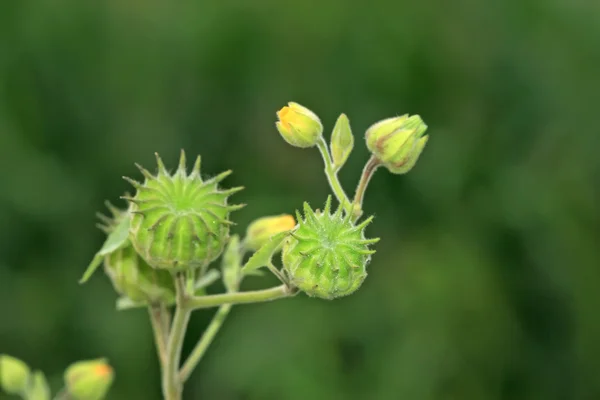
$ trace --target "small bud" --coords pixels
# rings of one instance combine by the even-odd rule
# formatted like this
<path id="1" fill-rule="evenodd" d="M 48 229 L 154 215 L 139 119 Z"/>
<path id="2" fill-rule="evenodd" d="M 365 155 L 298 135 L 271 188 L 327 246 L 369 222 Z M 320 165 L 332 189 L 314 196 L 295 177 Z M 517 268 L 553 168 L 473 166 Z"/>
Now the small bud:
<path id="1" fill-rule="evenodd" d="M 144 304 L 161 302 L 167 304 L 174 304 L 175 296 L 174 282 L 171 275 L 168 271 L 151 268 L 136 252 L 129 239 L 125 238 L 122 242 L 102 254 L 104 269 L 112 282 L 113 286 L 118 293 L 128 298 L 135 303 Z M 122 210 L 107 202 L 107 206 L 111 212 L 112 217 L 98 215 L 103 224 L 99 226 L 110 238 L 121 226 L 125 219 L 130 219 L 131 215 L 128 210 Z"/>
<path id="2" fill-rule="evenodd" d="M 152 268 L 139 256 L 131 244 L 125 246 L 106 256 L 104 260 L 104 266 L 105 272 L 111 280 L 116 291 L 120 294 L 126 296 L 134 302 L 139 303 L 154 303 L 161 302 L 167 304 L 173 304 L 175 300 L 175 292 L 174 283 L 171 274 L 167 271 Z"/>
<path id="3" fill-rule="evenodd" d="M 112 383 L 114 376 L 112 368 L 107 363 L 105 359 L 96 359 L 98 360 L 81 361 L 73 364 L 66 369 L 64 377 L 66 388 L 70 396 L 77 400 L 100 400 L 104 398 Z"/>
<path id="4" fill-rule="evenodd" d="M 406 173 L 412 169 L 416 163 L 428 140 L 428 135 L 425 135 L 427 126 L 418 115 L 411 116 L 403 115 L 403 116 L 385 119 L 371 126 L 365 134 L 367 147 L 373 153 L 391 173 L 402 174 Z"/>
<path id="5" fill-rule="evenodd" d="M 200 176 L 200 158 L 197 159 L 192 172 L 187 175 L 185 153 L 182 151 L 178 169 L 172 174 L 168 173 L 161 159 L 157 154 L 158 175 L 153 175 L 143 168 L 139 167 L 145 178 L 144 184 L 130 180 L 136 188 L 136 195 L 130 199 L 132 218 L 130 228 L 130 239 L 135 249 L 151 267 L 173 271 L 179 271 L 206 266 L 221 254 L 229 236 L 229 227 L 233 224 L 229 219 L 230 212 L 239 209 L 242 205 L 228 205 L 229 196 L 243 189 L 242 187 L 219 191 L 218 184 L 232 172 L 227 171 L 211 179 L 203 181 Z"/>
<path id="6" fill-rule="evenodd" d="M 289 102 L 288 106 L 284 106 L 277 114 L 279 121 L 276 122 L 276 127 L 286 142 L 295 147 L 306 148 L 315 146 L 322 134 L 323 128 L 320 120 L 317 115 L 307 108 L 293 102 Z"/>
<path id="7" fill-rule="evenodd" d="M 290 230 L 296 225 L 296 221 L 292 215 L 282 214 L 282 215 L 262 217 L 252 222 L 248 227 L 245 240 L 246 247 L 250 250 L 255 251 L 264 245 L 270 237 L 278 233 Z"/>
<path id="8" fill-rule="evenodd" d="M 238 290 L 241 277 L 242 259 L 242 255 L 239 237 L 238 235 L 233 235 L 230 240 L 224 252 L 222 259 L 222 276 L 223 282 L 228 292 L 234 292 Z"/>
<path id="9" fill-rule="evenodd" d="M 23 361 L 8 355 L 2 354 L 0 357 L 0 387 L 7 393 L 16 395 L 25 393 L 30 377 L 30 369 Z"/>
<path id="10" fill-rule="evenodd" d="M 327 201 L 323 212 L 314 212 L 306 202 L 304 208 L 304 219 L 298 214 L 298 228 L 290 234 L 284 243 L 282 251 L 282 260 L 283 266 L 292 284 L 310 296 L 328 299 L 332 299 L 348 295 L 356 291 L 360 287 L 367 275 L 366 268 L 374 251 L 369 249 L 370 244 L 376 243 L 379 239 L 364 239 L 364 228 L 371 222 L 372 217 L 357 225 L 353 225 L 350 215 L 342 216 L 342 206 L 334 214 L 330 214 L 331 204 L 331 195 Z"/>
<path id="11" fill-rule="evenodd" d="M 332 132 L 331 143 L 331 149 L 334 166 L 336 170 L 339 170 L 346 162 L 354 146 L 354 138 L 352 134 L 348 118 L 345 114 L 341 114 L 337 120 Z"/>

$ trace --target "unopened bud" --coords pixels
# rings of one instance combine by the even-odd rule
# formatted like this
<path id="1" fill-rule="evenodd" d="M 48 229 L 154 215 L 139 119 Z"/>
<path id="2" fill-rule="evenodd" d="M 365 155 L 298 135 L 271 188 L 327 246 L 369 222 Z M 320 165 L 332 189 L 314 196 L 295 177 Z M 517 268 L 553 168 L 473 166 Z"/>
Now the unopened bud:
<path id="1" fill-rule="evenodd" d="M 365 134 L 367 147 L 381 162 L 391 172 L 397 174 L 405 174 L 413 168 L 417 161 L 428 140 L 428 135 L 425 135 L 427 126 L 418 115 L 412 116 L 405 115 L 398 117 L 385 119 L 371 126 Z"/>
<path id="2" fill-rule="evenodd" d="M 0 386 L 6 393 L 13 394 L 23 394 L 27 388 L 30 375 L 30 369 L 24 362 L 14 357 L 2 354 L 4 355 L 0 355 Z"/>
<path id="3" fill-rule="evenodd" d="M 290 101 L 287 105 L 277 112 L 278 120 L 276 123 L 276 127 L 286 142 L 295 147 L 306 148 L 315 146 L 322 134 L 323 128 L 320 120 L 317 115 L 307 108 L 298 104 Z"/>
<path id="4" fill-rule="evenodd" d="M 107 363 L 105 359 L 96 359 L 98 360 L 81 361 L 73 364 L 66 370 L 64 379 L 68 393 L 76 400 L 100 400 L 104 398 L 112 383 L 114 376 L 112 368 Z"/>
<path id="5" fill-rule="evenodd" d="M 255 251 L 268 241 L 269 238 L 278 233 L 290 230 L 296 225 L 296 221 L 292 215 L 283 214 L 281 215 L 263 217 L 256 220 L 249 225 L 247 230 L 245 242 L 246 246 L 249 250 Z"/>
<path id="6" fill-rule="evenodd" d="M 331 143 L 331 149 L 334 166 L 337 171 L 344 165 L 352 150 L 354 145 L 354 138 L 352 134 L 348 117 L 344 114 L 341 114 L 337 120 L 332 132 Z"/>
<path id="7" fill-rule="evenodd" d="M 224 252 L 222 259 L 222 276 L 223 282 L 228 292 L 234 292 L 238 290 L 241 276 L 241 270 L 242 254 L 240 248 L 240 240 L 238 235 L 233 235 L 230 240 Z"/>

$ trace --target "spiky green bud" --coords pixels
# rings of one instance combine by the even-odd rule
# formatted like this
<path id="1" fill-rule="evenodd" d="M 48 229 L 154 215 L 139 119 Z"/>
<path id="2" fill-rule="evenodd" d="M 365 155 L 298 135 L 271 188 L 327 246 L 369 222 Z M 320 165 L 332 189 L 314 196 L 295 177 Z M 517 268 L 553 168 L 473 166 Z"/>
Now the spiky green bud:
<path id="1" fill-rule="evenodd" d="M 182 150 L 178 169 L 175 173 L 169 174 L 157 153 L 158 172 L 155 176 L 142 167 L 138 166 L 145 178 L 144 184 L 126 178 L 136 189 L 135 197 L 127 199 L 132 203 L 131 211 L 133 215 L 130 227 L 130 238 L 136 250 L 151 267 L 173 271 L 178 271 L 207 265 L 221 254 L 229 236 L 229 228 L 232 223 L 228 218 L 231 211 L 239 209 L 242 205 L 228 205 L 228 197 L 244 188 L 241 187 L 219 191 L 218 184 L 232 172 L 226 171 L 204 182 L 200 175 L 200 157 L 198 157 L 191 173 L 187 175 L 185 154 Z"/>
<path id="2" fill-rule="evenodd" d="M 292 283 L 310 296 L 328 299 L 332 299 L 348 295 L 356 291 L 360 287 L 367 275 L 366 268 L 371 256 L 375 251 L 369 249 L 370 244 L 376 243 L 380 239 L 364 239 L 364 229 L 371 222 L 372 217 L 357 225 L 353 224 L 349 215 L 343 216 L 341 205 L 334 214 L 331 214 L 331 197 L 329 197 L 322 212 L 312 210 L 308 204 L 304 202 L 304 218 L 297 212 L 298 227 L 285 241 L 282 251 L 282 258 L 283 266 Z"/>

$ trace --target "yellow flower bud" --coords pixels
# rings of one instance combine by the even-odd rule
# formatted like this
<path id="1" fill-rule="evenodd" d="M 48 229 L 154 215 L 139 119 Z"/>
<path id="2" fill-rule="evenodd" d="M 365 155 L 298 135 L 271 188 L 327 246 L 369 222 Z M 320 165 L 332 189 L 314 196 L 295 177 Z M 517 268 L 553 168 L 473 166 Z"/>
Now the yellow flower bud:
<path id="1" fill-rule="evenodd" d="M 0 356 L 0 386 L 6 393 L 13 394 L 24 394 L 27 388 L 30 375 L 30 369 L 24 362 L 16 358 L 4 354 Z"/>
<path id="2" fill-rule="evenodd" d="M 391 172 L 397 174 L 402 174 L 406 173 L 412 169 L 416 163 L 428 140 L 428 136 L 425 133 L 427 126 L 418 115 L 413 116 L 403 115 L 403 116 L 385 119 L 371 126 L 367 131 L 365 136 L 367 147 L 381 162 Z"/>
<path id="3" fill-rule="evenodd" d="M 112 368 L 107 363 L 105 359 L 92 360 L 76 362 L 67 368 L 65 372 L 65 382 L 68 393 L 76 400 L 100 400 L 104 398 L 112 383 L 114 376 Z"/>
<path id="4" fill-rule="evenodd" d="M 282 214 L 282 215 L 262 217 L 256 220 L 250 224 L 247 230 L 245 243 L 247 248 L 254 251 L 258 250 L 262 245 L 266 243 L 270 237 L 278 233 L 290 230 L 295 227 L 296 221 L 292 215 Z"/>
<path id="5" fill-rule="evenodd" d="M 318 140 L 322 136 L 323 128 L 321 122 L 317 115 L 307 108 L 293 102 L 289 102 L 287 107 L 285 106 L 277 112 L 278 121 L 276 123 L 276 127 L 286 142 L 295 147 L 306 148 L 315 146 Z"/>

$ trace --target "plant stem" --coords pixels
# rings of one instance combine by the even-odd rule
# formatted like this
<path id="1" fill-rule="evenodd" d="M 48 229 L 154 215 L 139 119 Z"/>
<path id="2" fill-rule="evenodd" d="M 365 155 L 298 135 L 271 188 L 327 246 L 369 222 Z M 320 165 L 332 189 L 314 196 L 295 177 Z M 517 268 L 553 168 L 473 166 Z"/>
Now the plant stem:
<path id="1" fill-rule="evenodd" d="M 184 338 L 191 312 L 191 310 L 184 305 L 186 298 L 186 284 L 184 280 L 177 276 L 174 279 L 176 287 L 176 296 L 177 294 L 175 314 L 173 318 L 172 325 L 167 346 L 167 358 L 163 374 L 163 394 L 166 400 L 181 400 L 182 388 L 182 384 L 178 376 L 182 347 Z"/>
<path id="2" fill-rule="evenodd" d="M 359 182 L 355 192 L 355 196 L 353 202 L 353 220 L 354 222 L 359 219 L 363 212 L 362 207 L 366 190 L 371 179 L 377 169 L 381 164 L 380 160 L 378 160 L 373 154 L 366 164 L 364 168 Z"/>
<path id="3" fill-rule="evenodd" d="M 164 366 L 166 361 L 167 347 L 168 331 L 164 331 L 164 319 L 162 313 L 161 305 L 149 305 L 148 308 L 150 316 L 151 323 L 154 334 L 156 347 L 160 364 L 161 370 L 164 370 Z"/>
<path id="4" fill-rule="evenodd" d="M 321 153 L 325 166 L 325 173 L 330 186 L 339 202 L 347 213 L 352 213 L 352 206 L 338 179 L 337 172 L 335 168 L 325 139 L 322 136 L 316 145 Z"/>
<path id="5" fill-rule="evenodd" d="M 181 369 L 179 375 L 179 380 L 183 383 L 187 380 L 203 357 L 214 338 L 219 331 L 224 321 L 232 308 L 232 304 L 222 304 L 212 319 L 209 325 L 206 329 L 198 343 L 196 345 Z"/>
<path id="6" fill-rule="evenodd" d="M 267 289 L 253 291 L 239 292 L 193 297 L 186 299 L 185 308 L 192 310 L 214 307 L 226 304 L 238 304 L 264 302 L 293 296 L 297 293 L 297 289 L 291 288 L 284 284 L 279 286 Z"/>

